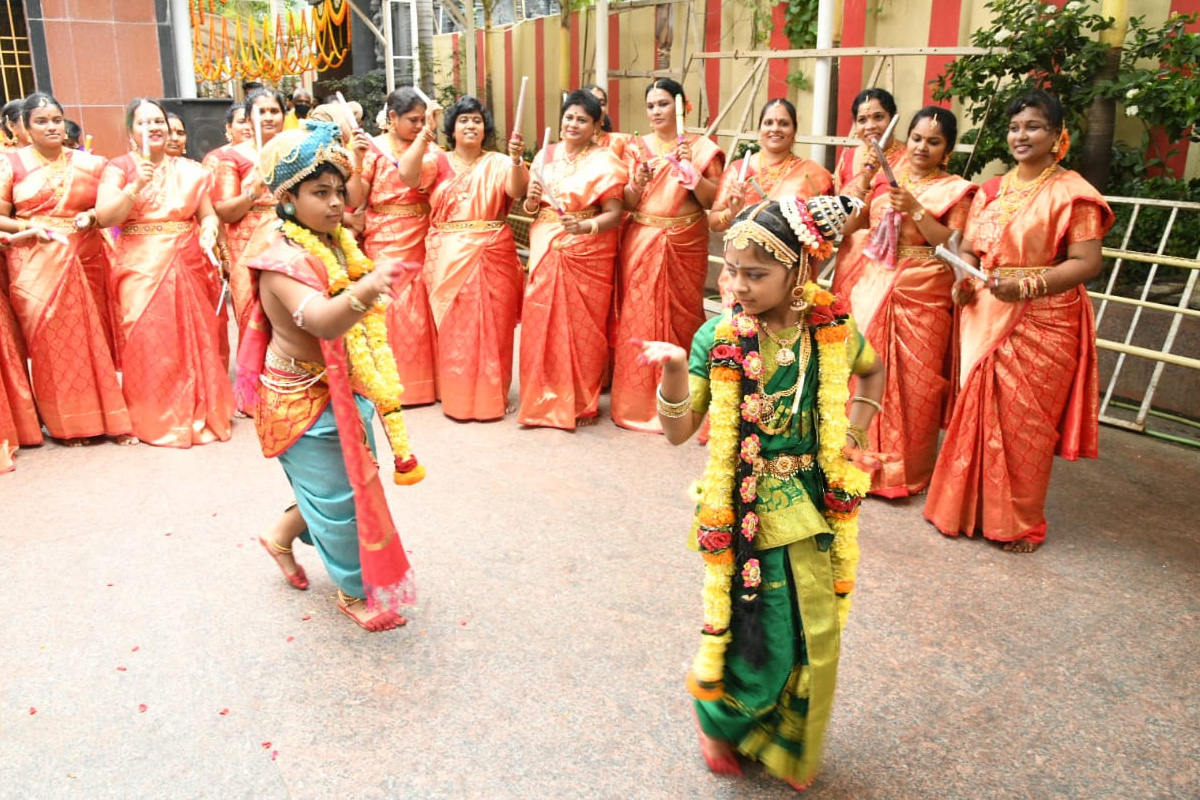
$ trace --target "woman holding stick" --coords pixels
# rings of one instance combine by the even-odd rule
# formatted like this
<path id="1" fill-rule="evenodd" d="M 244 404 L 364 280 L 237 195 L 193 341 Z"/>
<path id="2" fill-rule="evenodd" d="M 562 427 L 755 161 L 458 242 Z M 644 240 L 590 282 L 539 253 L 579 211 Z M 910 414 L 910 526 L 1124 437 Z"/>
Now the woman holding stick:
<path id="1" fill-rule="evenodd" d="M 533 158 L 533 176 L 523 211 L 535 217 L 530 232 L 529 278 L 524 297 L 520 361 L 520 404 L 517 421 L 524 425 L 553 427 L 569 430 L 596 422 L 602 381 L 608 358 L 607 325 L 612 295 L 612 283 L 627 172 L 614 152 L 593 143 L 602 112 L 592 93 L 578 90 L 569 94 L 561 107 L 561 142 L 543 149 Z"/>
<path id="2" fill-rule="evenodd" d="M 1044 541 L 1047 527 L 1044 506 L 1055 454 L 1071 460 L 1098 456 L 1098 377 L 1093 310 L 1084 283 L 1098 275 L 1102 265 L 1102 242 L 1115 217 L 1101 195 L 1077 173 L 1058 166 L 1070 146 L 1059 99 L 1037 90 L 1017 98 L 1009 107 L 1008 146 L 1017 165 L 1003 176 L 986 182 L 973 200 L 960 252 L 966 262 L 979 264 L 989 276 L 986 285 L 969 278 L 955 287 L 954 300 L 961 307 L 956 401 L 934 471 L 924 516 L 946 536 L 981 534 L 1017 554 L 1035 551 Z"/>
<path id="3" fill-rule="evenodd" d="M 135 150 L 109 162 L 102 175 L 95 215 L 100 227 L 121 226 L 111 278 L 123 375 L 122 387 L 135 434 L 145 444 L 182 448 L 230 439 L 233 410 L 232 390 L 219 352 L 217 310 L 213 303 L 214 265 L 218 222 L 209 198 L 210 176 L 197 162 L 167 153 L 170 134 L 166 112 L 156 101 L 137 97 L 126 108 L 126 124 Z"/>
<path id="4" fill-rule="evenodd" d="M 637 138 L 625 151 L 631 179 L 625 190 L 625 209 L 632 212 L 623 235 L 618 262 L 618 306 L 611 401 L 612 418 L 618 426 L 645 432 L 662 432 L 653 401 L 657 375 L 637 365 L 639 350 L 629 343 L 632 338 L 651 339 L 685 345 L 704 321 L 703 290 L 708 271 L 708 227 L 705 211 L 714 202 L 725 154 L 708 138 L 683 133 L 682 125 L 687 102 L 681 84 L 666 78 L 654 82 L 646 89 L 646 109 L 653 133 Z"/>
<path id="5" fill-rule="evenodd" d="M 417 188 L 410 188 L 399 173 L 399 157 L 410 148 L 422 131 L 428 109 L 425 102 L 412 87 L 396 89 L 387 98 L 387 131 L 374 139 L 374 148 L 368 136 L 360 130 L 354 134 L 353 164 L 348 185 L 350 205 L 357 208 L 365 204 L 363 250 L 371 259 L 386 259 L 423 264 L 426 256 L 425 241 L 429 229 L 430 191 L 437 177 L 438 159 L 436 154 L 427 152 L 420 165 L 420 175 Z M 433 403 L 438 399 L 437 376 L 437 335 L 430 308 L 428 289 L 420 270 L 397 270 L 405 284 L 392 287 L 396 297 L 389 305 L 387 312 L 389 338 L 405 390 L 404 401 L 407 406 Z"/>
<path id="6" fill-rule="evenodd" d="M 450 152 L 437 154 L 437 173 L 429 189 L 431 210 L 424 276 L 438 339 L 437 382 L 445 415 L 458 420 L 494 420 L 511 411 L 508 395 L 512 380 L 514 333 L 520 313 L 523 274 L 512 233 L 506 221 L 512 201 L 525 195 L 530 175 L 522 159 L 524 144 L 520 131 L 514 131 L 507 144 L 507 155 L 484 148 L 495 132 L 491 115 L 475 97 L 463 96 L 445 112 L 444 132 L 449 142 Z M 411 189 L 422 188 L 422 167 L 429 145 L 435 140 L 441 109 L 431 109 L 420 135 L 400 158 L 400 176 Z"/>

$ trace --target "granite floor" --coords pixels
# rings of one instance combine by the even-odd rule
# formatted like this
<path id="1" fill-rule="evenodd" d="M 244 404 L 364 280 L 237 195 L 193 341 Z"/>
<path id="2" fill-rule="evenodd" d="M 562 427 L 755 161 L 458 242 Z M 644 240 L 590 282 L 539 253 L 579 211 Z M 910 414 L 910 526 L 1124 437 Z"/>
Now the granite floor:
<path id="1" fill-rule="evenodd" d="M 419 580 L 420 602 L 401 631 L 367 635 L 335 611 L 334 591 L 311 548 L 297 548 L 313 582 L 308 593 L 289 589 L 253 539 L 289 501 L 281 467 L 260 457 L 251 424 L 239 420 L 232 442 L 183 451 L 106 444 L 73 450 L 51 445 L 20 452 L 17 471 L 0 477 L 0 599 L 0 797 L 409 798 L 773 798 L 795 794 L 754 767 L 740 780 L 711 776 L 699 756 L 682 679 L 698 639 L 700 560 L 682 547 L 690 509 L 685 487 L 703 466 L 703 449 L 618 430 L 607 421 L 576 433 L 522 429 L 514 421 L 459 425 L 432 407 L 408 412 L 414 442 L 430 473 L 424 484 L 387 490 Z M 869 501 L 863 514 L 860 589 L 844 645 L 839 691 L 822 774 L 806 796 L 820 798 L 1200 798 L 1200 453 L 1106 428 L 1099 462 L 1057 463 L 1049 506 L 1049 544 L 1033 556 L 1013 556 L 984 541 L 943 538 L 922 520 L 920 502 Z"/>

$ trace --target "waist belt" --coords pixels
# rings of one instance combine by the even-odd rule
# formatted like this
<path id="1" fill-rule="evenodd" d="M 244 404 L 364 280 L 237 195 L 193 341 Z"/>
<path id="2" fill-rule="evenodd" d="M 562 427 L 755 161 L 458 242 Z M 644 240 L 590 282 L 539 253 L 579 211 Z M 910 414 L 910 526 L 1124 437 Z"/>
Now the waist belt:
<path id="1" fill-rule="evenodd" d="M 464 231 L 487 230 L 495 230 L 504 227 L 507 221 L 503 220 L 472 220 L 470 221 L 443 222 L 431 224 L 434 230 L 443 231 Z"/>
<path id="2" fill-rule="evenodd" d="M 681 217 L 669 217 L 652 215 L 635 211 L 631 214 L 633 221 L 647 226 L 666 229 L 688 226 L 701 219 L 704 214 L 703 210 Z"/>
<path id="3" fill-rule="evenodd" d="M 572 212 L 566 212 L 561 215 L 552 208 L 542 208 L 535 219 L 538 221 L 544 221 L 551 222 L 571 220 L 582 220 L 591 218 L 596 216 L 598 212 L 595 208 L 588 208 L 580 211 Z"/>
<path id="4" fill-rule="evenodd" d="M 785 453 L 762 461 L 760 472 L 771 475 L 782 480 L 790 479 L 798 472 L 811 470 L 815 464 L 815 457 L 811 454 L 794 455 Z"/>
<path id="5" fill-rule="evenodd" d="M 927 246 L 912 246 L 902 245 L 897 248 L 897 257 L 901 258 L 930 259 L 934 259 L 934 248 Z"/>
<path id="6" fill-rule="evenodd" d="M 30 225 L 35 225 L 44 229 L 51 229 L 69 234 L 79 232 L 79 229 L 75 226 L 73 217 L 69 218 L 58 217 L 47 215 L 36 215 L 29 218 Z"/>
<path id="7" fill-rule="evenodd" d="M 414 203 L 412 204 L 385 204 L 370 206 L 369 210 L 375 213 L 391 216 L 404 217 L 418 217 L 427 215 L 431 209 L 428 203 Z"/>
<path id="8" fill-rule="evenodd" d="M 154 223 L 132 223 L 121 227 L 121 234 L 126 235 L 154 235 L 184 233 L 191 231 L 196 227 L 196 223 L 189 221 L 165 221 Z"/>

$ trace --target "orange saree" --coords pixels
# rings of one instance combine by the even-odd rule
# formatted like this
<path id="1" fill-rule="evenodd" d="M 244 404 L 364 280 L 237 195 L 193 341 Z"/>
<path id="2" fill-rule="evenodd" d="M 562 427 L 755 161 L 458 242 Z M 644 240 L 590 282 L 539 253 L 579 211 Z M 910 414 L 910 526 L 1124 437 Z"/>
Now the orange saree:
<path id="1" fill-rule="evenodd" d="M 745 207 L 752 205 L 766 199 L 779 199 L 785 197 L 802 197 L 806 199 L 833 192 L 833 177 L 829 171 L 810 159 L 792 156 L 775 166 L 762 166 L 761 153 L 753 153 L 746 157 L 750 160 L 746 175 L 747 183 L 752 179 L 767 194 L 764 198 L 753 184 L 748 187 L 745 196 Z M 728 195 L 731 185 L 739 179 L 744 158 L 729 163 L 722 175 L 714 205 L 728 205 Z"/>
<path id="2" fill-rule="evenodd" d="M 896 499 L 921 492 L 928 484 L 933 471 L 949 387 L 949 358 L 953 333 L 952 271 L 933 257 L 932 250 L 909 216 L 904 216 L 900 227 L 898 256 L 894 270 L 865 256 L 849 298 L 854 318 L 887 368 L 882 414 L 876 414 L 868 430 L 870 450 L 889 454 L 893 459 L 872 474 L 872 494 Z M 909 189 L 930 214 L 952 230 L 964 229 L 975 185 L 957 176 L 946 175 L 930 182 L 912 185 Z M 886 183 L 878 187 L 871 208 L 871 228 L 878 225 L 889 208 Z"/>
<path id="3" fill-rule="evenodd" d="M 229 271 L 230 295 L 233 305 L 240 338 L 244 336 L 253 297 L 253 292 L 243 253 L 254 232 L 264 220 L 273 220 L 277 218 L 275 212 L 276 202 L 269 189 L 265 185 L 246 216 L 236 222 L 225 225 L 229 255 Z M 211 196 L 214 203 L 234 198 L 241 193 L 242 181 L 251 170 L 257 168 L 256 160 L 257 156 L 252 143 L 243 143 L 223 150 L 218 159 L 213 188 Z"/>
<path id="4" fill-rule="evenodd" d="M 87 276 L 89 272 L 107 274 L 111 248 L 100 230 L 77 230 L 72 223 L 75 214 L 94 208 L 103 159 L 78 151 L 64 150 L 61 160 L 53 165 L 41 165 L 31 146 L 0 157 L 0 198 L 13 204 L 13 215 L 65 235 L 67 244 L 26 239 L 8 250 L 10 303 L 24 335 L 32 365 L 32 387 L 39 415 L 51 436 L 63 440 L 131 433 L 130 419 L 118 382 L 105 322 L 108 310 L 99 308 Z"/>
<path id="5" fill-rule="evenodd" d="M 438 180 L 431 194 L 431 226 L 426 242 L 425 280 L 438 340 L 437 382 L 445 415 L 458 420 L 490 420 L 504 417 L 512 376 L 514 331 L 520 315 L 523 274 L 512 233 L 505 220 L 511 203 L 505 189 L 512 162 L 506 154 L 486 152 L 470 166 L 453 165 L 444 153 L 439 155 Z"/>
<path id="6" fill-rule="evenodd" d="M 117 240 L 112 279 L 123 379 L 122 387 L 136 438 L 151 445 L 181 448 L 230 439 L 233 408 L 232 390 L 220 353 L 218 338 L 219 319 L 212 295 L 214 268 L 199 247 L 196 215 L 200 202 L 209 189 L 210 176 L 198 163 L 167 156 L 155 171 L 155 177 L 139 194 Z M 137 160 L 126 154 L 108 163 L 101 182 L 120 189 L 137 179 Z"/>
<path id="7" fill-rule="evenodd" d="M 862 252 L 869 240 L 870 231 L 865 227 L 843 237 L 838 246 L 831 289 L 838 297 L 848 297 L 862 266 Z M 834 175 L 834 192 L 843 195 L 864 168 L 869 150 L 865 144 L 843 152 Z M 906 149 L 898 142 L 894 142 L 884 152 L 893 171 L 898 171 L 907 158 Z M 872 193 L 881 183 L 886 186 L 886 176 L 878 169 L 872 181 Z"/>
<path id="8" fill-rule="evenodd" d="M 991 540 L 1043 542 L 1046 531 L 1044 505 L 1054 456 L 1096 458 L 1098 441 L 1098 384 L 1093 309 L 1082 284 L 1062 293 L 1011 303 L 1001 302 L 983 287 L 960 313 L 959 392 L 930 486 L 924 516 L 946 535 L 974 534 L 978 531 Z M 985 270 L 999 270 L 1003 276 L 1050 268 L 1064 260 L 1070 243 L 1102 239 L 1113 222 L 1113 214 L 1101 196 L 1075 172 L 1065 171 L 1051 177 L 1013 210 L 996 198 L 1000 178 L 985 183 L 974 199 L 966 231 Z"/>
<path id="9" fill-rule="evenodd" d="M 0 293 L 0 474 L 14 469 L 12 457 L 20 445 L 40 445 L 43 439 L 31 389 L 26 372 L 27 359 L 23 340 L 16 320 L 5 296 Z"/>
<path id="10" fill-rule="evenodd" d="M 522 424 L 574 430 L 578 420 L 597 416 L 601 385 L 608 358 L 607 322 L 611 303 L 618 233 L 615 229 L 596 235 L 567 235 L 560 215 L 543 200 L 542 210 L 530 228 L 529 280 L 525 292 L 520 357 L 520 406 L 517 420 Z M 533 159 L 563 211 L 577 219 L 594 216 L 606 200 L 621 198 L 627 179 L 625 167 L 613 152 L 594 146 L 572 163 L 554 157 L 560 145 L 549 147 L 549 165 L 545 163 L 546 150 Z"/>
<path id="11" fill-rule="evenodd" d="M 708 224 L 703 209 L 680 216 L 680 211 L 692 198 L 691 192 L 678 183 L 664 158 L 656 155 L 648 160 L 655 170 L 636 209 L 630 216 L 622 238 L 618 260 L 618 310 L 615 337 L 611 408 L 614 423 L 627 429 L 661 433 L 654 396 L 661 369 L 649 369 L 636 364 L 640 349 L 629 342 L 631 338 L 666 341 L 688 348 L 697 329 L 704 322 L 703 291 L 708 269 Z M 703 174 L 711 166 L 720 171 L 725 154 L 709 139 L 693 135 L 688 137 L 696 169 Z M 630 144 L 625 153 L 630 175 L 644 156 L 652 152 L 655 136 L 644 136 Z"/>
<path id="12" fill-rule="evenodd" d="M 387 259 L 423 263 L 425 259 L 425 240 L 429 226 L 429 190 L 436 179 L 437 158 L 435 153 L 428 153 L 423 162 L 419 189 L 410 189 L 402 181 L 395 166 L 372 150 L 364 158 L 362 177 L 370 186 L 365 216 L 363 252 L 372 259 Z M 403 401 L 406 406 L 434 403 L 438 398 L 436 375 L 437 337 L 430 310 L 428 291 L 424 277 L 417 270 L 401 270 L 393 287 L 397 294 L 387 308 L 388 338 L 395 356 L 404 393 Z M 384 151 L 398 157 L 400 153 L 392 136 L 387 134 L 375 138 L 376 144 Z"/>
<path id="13" fill-rule="evenodd" d="M 624 160 L 626 150 L 630 143 L 634 137 L 630 134 L 615 132 L 602 132 L 596 138 L 596 144 L 611 151 L 619 160 Z"/>

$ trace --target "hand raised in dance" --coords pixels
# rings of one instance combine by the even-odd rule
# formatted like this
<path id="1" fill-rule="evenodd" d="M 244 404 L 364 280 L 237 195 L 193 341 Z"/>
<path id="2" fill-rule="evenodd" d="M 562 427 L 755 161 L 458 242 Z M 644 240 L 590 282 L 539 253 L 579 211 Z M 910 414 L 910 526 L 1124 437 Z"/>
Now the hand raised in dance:
<path id="1" fill-rule="evenodd" d="M 135 187 L 138 192 L 147 185 L 152 180 L 155 169 L 154 163 L 147 159 L 140 159 L 136 160 L 137 177 L 135 180 Z"/>
<path id="2" fill-rule="evenodd" d="M 682 347 L 668 342 L 643 340 L 639 338 L 630 338 L 629 343 L 642 350 L 637 357 L 637 363 L 642 366 L 653 366 L 670 364 L 686 366 L 688 354 Z"/>
<path id="3" fill-rule="evenodd" d="M 351 148 L 353 151 L 355 164 L 360 167 L 366 154 L 372 147 L 372 141 L 368 134 L 361 128 L 357 128 L 353 133 L 353 137 L 351 143 Z"/>
<path id="4" fill-rule="evenodd" d="M 514 131 L 508 141 L 507 150 L 511 158 L 517 163 L 519 159 L 523 159 L 524 155 L 524 142 L 522 134 L 518 131 Z"/>

